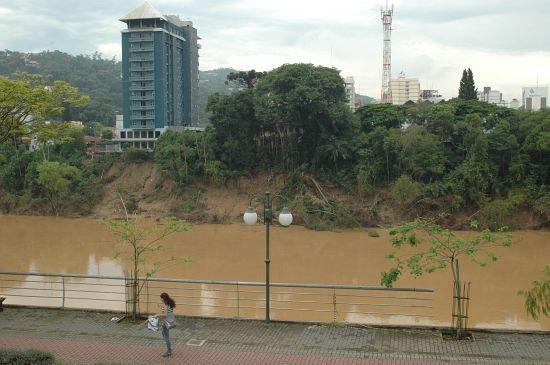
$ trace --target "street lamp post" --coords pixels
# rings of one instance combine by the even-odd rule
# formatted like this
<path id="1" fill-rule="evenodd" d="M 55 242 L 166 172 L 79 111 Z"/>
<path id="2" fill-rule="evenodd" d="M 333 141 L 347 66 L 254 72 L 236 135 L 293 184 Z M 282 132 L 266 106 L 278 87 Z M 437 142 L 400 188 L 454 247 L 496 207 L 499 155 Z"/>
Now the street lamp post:
<path id="1" fill-rule="evenodd" d="M 265 245 L 265 292 L 266 296 L 265 303 L 265 320 L 268 324 L 270 321 L 270 241 L 269 243 L 270 235 L 270 227 L 272 219 L 272 198 L 283 198 L 278 194 L 271 196 L 269 192 L 265 192 L 263 201 L 264 209 L 264 223 L 266 228 Z M 253 200 L 259 198 L 259 196 L 254 196 L 250 201 L 249 205 L 243 216 L 245 224 L 250 225 L 256 224 L 258 216 L 252 205 Z M 293 217 L 288 208 L 284 206 L 279 215 L 279 223 L 283 226 L 287 227 L 292 223 Z"/>

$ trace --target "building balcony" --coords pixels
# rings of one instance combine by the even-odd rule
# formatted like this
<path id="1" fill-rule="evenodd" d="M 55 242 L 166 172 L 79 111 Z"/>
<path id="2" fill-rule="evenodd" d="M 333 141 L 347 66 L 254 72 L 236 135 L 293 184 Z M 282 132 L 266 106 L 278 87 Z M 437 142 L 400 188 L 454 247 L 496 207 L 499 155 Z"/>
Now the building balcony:
<path id="1" fill-rule="evenodd" d="M 131 122 L 132 122 L 136 121 L 141 123 L 142 120 L 154 120 L 155 118 L 155 116 L 153 115 L 146 116 L 136 115 L 131 115 L 131 119 L 130 117 Z"/>
<path id="2" fill-rule="evenodd" d="M 130 81 L 150 81 L 154 80 L 154 76 L 152 75 L 150 76 L 138 76 L 140 77 L 134 76 L 129 78 Z"/>
<path id="3" fill-rule="evenodd" d="M 130 91 L 149 91 L 154 90 L 154 85 L 149 85 L 151 86 L 130 86 Z"/>
<path id="4" fill-rule="evenodd" d="M 131 66 L 130 69 L 131 72 L 141 72 L 150 71 L 154 71 L 154 67 L 152 66 L 143 66 L 141 67 Z"/>
<path id="5" fill-rule="evenodd" d="M 130 36 L 129 40 L 134 43 L 135 42 L 151 42 L 155 39 L 154 38 L 152 35 L 148 35 L 146 36 L 141 37 L 137 36 Z"/>
<path id="6" fill-rule="evenodd" d="M 153 61 L 154 59 L 153 55 L 151 55 L 140 57 L 136 57 L 135 55 L 129 59 L 132 62 L 144 62 Z"/>
<path id="7" fill-rule="evenodd" d="M 148 106 L 132 106 L 130 107 L 130 111 L 141 110 L 154 110 L 155 108 L 155 106 L 154 105 L 150 105 Z"/>
<path id="8" fill-rule="evenodd" d="M 152 52 L 154 51 L 154 47 L 150 46 L 151 47 L 132 47 L 130 48 L 130 52 Z"/>
<path id="9" fill-rule="evenodd" d="M 154 96 L 130 96 L 130 100 L 141 101 L 143 101 L 154 100 Z"/>

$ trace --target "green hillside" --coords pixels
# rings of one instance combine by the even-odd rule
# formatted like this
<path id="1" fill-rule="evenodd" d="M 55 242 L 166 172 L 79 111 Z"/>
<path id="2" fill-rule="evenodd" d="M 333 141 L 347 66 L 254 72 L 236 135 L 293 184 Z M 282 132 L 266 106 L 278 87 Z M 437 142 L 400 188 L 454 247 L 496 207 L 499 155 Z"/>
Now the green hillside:
<path id="1" fill-rule="evenodd" d="M 25 53 L 6 50 L 0 52 L 0 75 L 8 76 L 18 72 L 24 72 L 51 76 L 52 80 L 64 80 L 79 88 L 82 93 L 90 96 L 90 103 L 81 110 L 70 110 L 67 117 L 74 120 L 81 120 L 87 122 L 98 122 L 108 125 L 113 125 L 115 114 L 120 113 L 122 106 L 121 62 L 111 59 L 104 58 L 98 53 L 91 55 L 79 55 L 75 56 L 59 51 L 46 51 L 38 53 Z M 226 94 L 231 92 L 232 88 L 224 83 L 229 72 L 234 71 L 233 69 L 220 69 L 199 72 L 199 90 L 200 122 L 203 126 L 208 120 L 208 116 L 205 110 L 208 96 L 215 92 Z"/>

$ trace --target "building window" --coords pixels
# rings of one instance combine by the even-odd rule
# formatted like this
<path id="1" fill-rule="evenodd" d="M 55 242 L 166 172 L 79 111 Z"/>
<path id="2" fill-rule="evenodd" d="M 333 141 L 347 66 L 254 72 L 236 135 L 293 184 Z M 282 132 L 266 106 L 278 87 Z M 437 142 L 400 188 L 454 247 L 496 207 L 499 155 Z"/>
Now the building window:
<path id="1" fill-rule="evenodd" d="M 126 132 L 122 131 L 120 133 L 120 137 L 121 139 L 125 139 L 126 137 Z"/>
<path id="2" fill-rule="evenodd" d="M 154 138 L 154 132 L 153 131 L 149 131 L 148 134 L 148 138 Z"/>
<path id="3" fill-rule="evenodd" d="M 129 131 L 128 131 L 127 135 L 128 133 L 128 138 L 133 138 L 133 132 Z"/>
<path id="4" fill-rule="evenodd" d="M 160 136 L 160 131 L 155 131 L 155 138 L 161 137 Z"/>

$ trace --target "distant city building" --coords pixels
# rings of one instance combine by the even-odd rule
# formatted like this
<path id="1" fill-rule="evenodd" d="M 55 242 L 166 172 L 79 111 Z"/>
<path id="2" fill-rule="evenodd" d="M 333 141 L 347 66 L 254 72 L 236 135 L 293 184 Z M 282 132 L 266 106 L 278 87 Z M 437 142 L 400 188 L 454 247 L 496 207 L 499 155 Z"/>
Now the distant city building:
<path id="1" fill-rule="evenodd" d="M 420 100 L 422 101 L 426 101 L 434 103 L 438 103 L 442 101 L 443 100 L 442 96 L 439 92 L 438 90 L 422 90 L 420 94 Z"/>
<path id="2" fill-rule="evenodd" d="M 355 99 L 355 108 L 358 109 L 367 104 L 365 104 L 363 96 L 361 95 L 356 94 Z"/>
<path id="3" fill-rule="evenodd" d="M 521 102 L 517 99 L 515 98 L 511 100 L 509 104 L 509 107 L 513 109 L 519 109 L 521 106 Z"/>
<path id="4" fill-rule="evenodd" d="M 350 108 L 353 112 L 356 110 L 356 99 L 355 86 L 354 79 L 352 76 L 348 76 L 346 77 L 345 78 L 345 87 L 348 104 Z"/>
<path id="5" fill-rule="evenodd" d="M 400 105 L 404 104 L 409 101 L 416 102 L 420 99 L 420 84 L 418 79 L 414 78 L 409 79 L 405 77 L 404 71 L 403 73 L 402 71 L 397 79 L 391 79 L 390 86 L 392 98 L 393 105 Z"/>
<path id="6" fill-rule="evenodd" d="M 478 100 L 492 104 L 498 105 L 500 106 L 507 107 L 507 102 L 502 99 L 502 94 L 500 91 L 496 90 L 492 90 L 491 87 L 484 87 L 483 90 L 478 92 Z"/>
<path id="7" fill-rule="evenodd" d="M 542 109 L 546 109 L 547 107 L 548 87 L 524 87 L 523 90 L 522 97 L 523 101 L 523 105 L 526 110 L 531 110 L 536 111 Z"/>
<path id="8" fill-rule="evenodd" d="M 116 131 L 116 138 L 128 145 L 139 148 L 152 149 L 157 138 L 167 129 L 178 130 L 198 126 L 198 55 L 197 32 L 191 21 L 182 21 L 177 15 L 163 15 L 146 2 L 120 19 L 128 26 L 122 32 L 123 120 L 117 119 L 117 123 L 122 122 L 122 128 Z"/>

